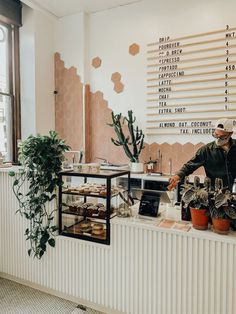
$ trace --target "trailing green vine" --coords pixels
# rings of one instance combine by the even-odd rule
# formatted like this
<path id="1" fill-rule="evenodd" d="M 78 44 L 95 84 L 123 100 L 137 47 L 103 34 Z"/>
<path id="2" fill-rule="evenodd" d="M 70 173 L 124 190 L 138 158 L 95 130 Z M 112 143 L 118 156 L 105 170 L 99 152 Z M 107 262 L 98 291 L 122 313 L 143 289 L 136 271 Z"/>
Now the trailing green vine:
<path id="1" fill-rule="evenodd" d="M 33 255 L 39 259 L 43 256 L 47 248 L 47 244 L 54 248 L 55 244 L 55 236 L 57 229 L 54 219 L 54 215 L 57 208 L 49 210 L 48 203 L 56 199 L 57 188 L 62 184 L 59 178 L 58 174 L 61 169 L 62 163 L 64 159 L 64 152 L 69 149 L 63 140 L 58 139 L 56 131 L 50 131 L 48 136 L 30 136 L 24 141 L 23 141 L 19 150 L 19 159 L 23 167 L 16 173 L 12 171 L 8 175 L 15 177 L 13 184 L 13 191 L 19 203 L 19 208 L 17 211 L 29 221 L 29 225 L 25 231 L 26 240 L 30 240 L 30 249 L 27 251 L 29 256 Z M 28 190 L 25 192 L 23 184 L 28 182 Z"/>

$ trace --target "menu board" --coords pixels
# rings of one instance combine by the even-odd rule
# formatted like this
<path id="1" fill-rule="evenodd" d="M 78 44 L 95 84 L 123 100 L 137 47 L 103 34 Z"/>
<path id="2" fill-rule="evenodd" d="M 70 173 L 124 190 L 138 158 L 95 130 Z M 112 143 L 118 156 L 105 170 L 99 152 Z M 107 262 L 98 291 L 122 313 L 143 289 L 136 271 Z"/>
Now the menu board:
<path id="1" fill-rule="evenodd" d="M 166 135 L 183 134 L 208 135 L 212 133 L 214 126 L 214 122 L 223 117 L 233 118 L 236 127 L 236 27 L 232 28 L 227 24 L 225 28 L 218 30 L 176 38 L 166 36 L 159 38 L 157 42 L 148 44 L 147 59 L 147 135 L 165 134 Z"/>

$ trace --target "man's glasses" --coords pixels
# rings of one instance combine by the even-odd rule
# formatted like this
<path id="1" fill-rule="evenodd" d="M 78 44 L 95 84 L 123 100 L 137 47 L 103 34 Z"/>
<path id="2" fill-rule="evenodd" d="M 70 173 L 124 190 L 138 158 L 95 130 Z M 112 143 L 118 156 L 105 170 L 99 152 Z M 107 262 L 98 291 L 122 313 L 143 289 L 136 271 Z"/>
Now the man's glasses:
<path id="1" fill-rule="evenodd" d="M 217 139 L 224 140 L 226 140 L 229 136 L 230 135 L 224 136 L 219 136 L 214 133 L 212 133 L 212 136 Z"/>

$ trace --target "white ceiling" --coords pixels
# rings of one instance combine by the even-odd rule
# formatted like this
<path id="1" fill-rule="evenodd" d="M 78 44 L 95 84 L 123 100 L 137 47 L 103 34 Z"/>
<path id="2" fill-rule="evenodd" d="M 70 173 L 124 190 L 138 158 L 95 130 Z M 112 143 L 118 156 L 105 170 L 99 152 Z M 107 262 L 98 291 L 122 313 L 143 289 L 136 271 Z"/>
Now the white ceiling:
<path id="1" fill-rule="evenodd" d="M 37 7 L 50 13 L 59 18 L 65 16 L 75 14 L 80 12 L 93 13 L 125 5 L 131 4 L 137 2 L 144 1 L 142 0 L 23 0 L 21 1 L 30 6 Z"/>

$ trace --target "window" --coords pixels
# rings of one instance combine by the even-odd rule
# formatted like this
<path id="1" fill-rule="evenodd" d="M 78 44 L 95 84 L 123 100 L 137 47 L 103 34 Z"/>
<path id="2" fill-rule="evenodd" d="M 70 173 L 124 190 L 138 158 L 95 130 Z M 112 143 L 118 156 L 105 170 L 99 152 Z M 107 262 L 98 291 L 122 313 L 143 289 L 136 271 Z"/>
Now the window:
<path id="1" fill-rule="evenodd" d="M 17 140 L 21 138 L 20 119 L 20 95 L 19 72 L 19 27 L 21 23 L 21 5 L 19 1 L 13 0 L 9 0 L 0 3 L 1 14 L 0 17 L 0 151 L 4 156 L 6 161 L 11 161 L 15 162 L 18 160 L 17 153 Z"/>

